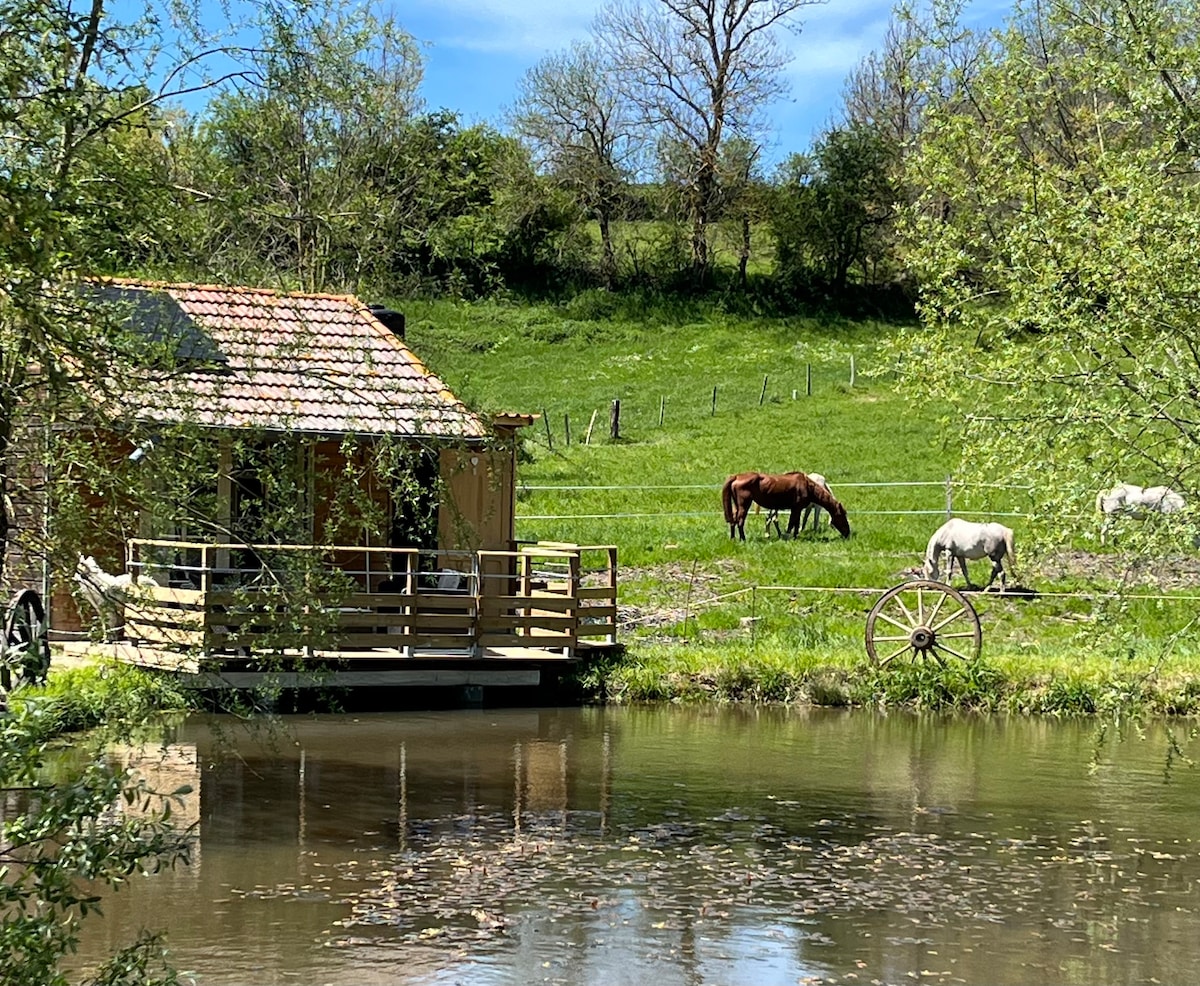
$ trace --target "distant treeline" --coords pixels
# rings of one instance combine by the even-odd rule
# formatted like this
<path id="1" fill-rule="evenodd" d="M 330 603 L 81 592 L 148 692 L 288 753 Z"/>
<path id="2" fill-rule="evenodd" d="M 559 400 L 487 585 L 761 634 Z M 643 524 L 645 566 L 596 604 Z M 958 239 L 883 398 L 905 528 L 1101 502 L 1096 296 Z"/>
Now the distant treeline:
<path id="1" fill-rule="evenodd" d="M 82 272 L 258 284 L 392 298 L 423 294 L 475 297 L 500 293 L 554 297 L 594 288 L 701 295 L 776 313 L 820 304 L 898 311 L 910 306 L 893 229 L 901 194 L 899 142 L 883 126 L 858 114 L 768 173 L 762 147 L 778 138 L 767 131 L 761 109 L 783 94 L 784 54 L 776 39 L 808 1 L 727 0 L 723 8 L 691 0 L 604 8 L 587 39 L 530 67 L 504 120 L 467 126 L 453 110 L 428 111 L 421 94 L 421 45 L 391 16 L 342 0 L 315 0 L 295 5 L 264 3 L 250 24 L 224 25 L 252 43 L 217 48 L 210 24 L 187 23 L 185 10 L 148 7 L 144 20 L 76 23 L 65 15 L 44 35 L 29 34 L 28 60 L 14 65 L 14 92 L 23 89 L 21 139 L 2 173 L 41 181 L 67 224 L 56 229 L 71 266 Z M 38 38 L 75 37 L 78 63 L 52 70 L 41 57 Z M 46 0 L 22 0 L 32 13 L 56 17 Z M 22 188 L 37 222 L 38 190 Z"/>

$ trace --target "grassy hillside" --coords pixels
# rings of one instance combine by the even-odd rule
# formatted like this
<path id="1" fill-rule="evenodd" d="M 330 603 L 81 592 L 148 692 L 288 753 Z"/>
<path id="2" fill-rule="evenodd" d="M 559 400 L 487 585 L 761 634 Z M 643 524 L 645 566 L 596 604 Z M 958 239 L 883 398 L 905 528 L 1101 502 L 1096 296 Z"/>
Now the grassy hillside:
<path id="1" fill-rule="evenodd" d="M 623 636 L 634 656 L 622 673 L 634 675 L 639 661 L 653 664 L 645 674 L 661 688 L 663 666 L 690 682 L 733 660 L 786 669 L 787 677 L 811 669 L 862 669 L 864 616 L 878 595 L 903 579 L 946 514 L 946 480 L 957 468 L 953 423 L 940 420 L 938 407 L 916 407 L 898 394 L 881 345 L 903 327 L 835 319 L 751 319 L 703 311 L 628 310 L 628 301 L 589 296 L 569 308 L 406 302 L 411 344 L 459 395 L 480 409 L 545 413 L 526 435 L 529 458 L 520 469 L 519 538 L 617 544 L 620 550 Z M 1084 652 L 1102 677 L 1117 666 L 1138 675 L 1158 668 L 1168 643 L 1172 661 L 1200 662 L 1189 635 L 1172 636 L 1189 623 L 1192 604 L 1144 599 L 1113 606 L 1050 593 L 1102 586 L 1071 569 L 1049 570 L 1030 561 L 1021 578 L 1044 594 L 1036 600 L 976 599 L 984 625 L 985 654 L 1022 679 L 1038 680 L 1049 660 L 1074 662 Z M 854 534 L 847 542 L 828 530 L 787 542 L 765 537 L 762 515 L 749 518 L 746 543 L 731 541 L 720 513 L 719 489 L 727 474 L 751 469 L 773 473 L 794 469 L 823 473 L 847 508 Z M 1016 530 L 1018 551 L 1032 501 L 1022 489 L 964 487 L 952 485 L 954 513 L 978 519 L 999 518 Z M 621 400 L 620 439 L 608 437 L 612 400 Z M 594 412 L 591 444 L 581 444 Z M 808 587 L 864 590 L 819 593 Z M 974 563 L 975 577 L 986 576 L 985 563 Z"/>

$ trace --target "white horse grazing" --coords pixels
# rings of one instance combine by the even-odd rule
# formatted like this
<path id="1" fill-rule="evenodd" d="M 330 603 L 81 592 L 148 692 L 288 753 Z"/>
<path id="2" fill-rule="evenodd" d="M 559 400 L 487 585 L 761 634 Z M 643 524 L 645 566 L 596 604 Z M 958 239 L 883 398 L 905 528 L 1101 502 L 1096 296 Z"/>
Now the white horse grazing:
<path id="1" fill-rule="evenodd" d="M 1156 486 L 1147 488 L 1125 483 L 1118 483 L 1110 489 L 1097 494 L 1096 506 L 1102 517 L 1100 540 L 1102 545 L 1116 516 L 1130 516 L 1141 520 L 1151 514 L 1170 514 L 1182 511 L 1187 503 L 1180 494 L 1166 486 Z"/>
<path id="2" fill-rule="evenodd" d="M 74 577 L 84 598 L 96 611 L 100 619 L 105 639 L 109 639 L 124 625 L 124 611 L 126 602 L 134 592 L 138 584 L 158 585 L 157 581 L 148 575 L 141 575 L 135 583 L 133 575 L 126 573 L 114 576 L 104 571 L 93 557 L 80 555 Z"/>
<path id="3" fill-rule="evenodd" d="M 1002 589 L 1007 581 L 1003 561 L 1008 560 L 1010 570 L 1015 574 L 1015 558 L 1012 529 L 998 523 L 977 523 L 953 517 L 940 527 L 929 540 L 925 555 L 924 574 L 927 579 L 939 580 L 939 561 L 943 553 L 950 553 L 946 576 L 947 582 L 952 576 L 956 560 L 969 588 L 975 588 L 970 580 L 966 562 L 987 557 L 993 561 L 993 569 L 984 589 L 988 588 L 999 574 Z"/>
<path id="4" fill-rule="evenodd" d="M 794 511 L 790 517 L 786 532 L 792 536 L 796 536 L 805 529 L 811 516 L 814 532 L 819 529 L 820 517 L 824 509 L 814 502 L 810 502 L 799 511 L 799 518 Z M 771 510 L 768 514 L 766 522 L 767 533 L 774 524 L 777 536 L 783 536 L 778 523 L 778 510 Z M 832 495 L 831 488 L 823 475 L 814 473 L 807 473 L 808 479 L 813 483 L 822 487 Z"/>

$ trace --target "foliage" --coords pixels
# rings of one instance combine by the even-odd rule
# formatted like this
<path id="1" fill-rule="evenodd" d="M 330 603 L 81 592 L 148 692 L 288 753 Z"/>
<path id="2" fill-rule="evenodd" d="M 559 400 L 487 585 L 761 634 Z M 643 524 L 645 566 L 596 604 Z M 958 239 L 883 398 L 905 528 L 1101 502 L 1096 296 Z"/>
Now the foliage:
<path id="1" fill-rule="evenodd" d="M 785 283 L 824 284 L 837 294 L 845 293 L 851 270 L 857 268 L 862 283 L 878 283 L 887 276 L 892 249 L 893 223 L 899 194 L 893 178 L 897 164 L 895 147 L 873 128 L 857 124 L 827 132 L 818 142 L 811 157 L 793 156 L 783 165 L 770 224 L 776 241 L 777 273 Z"/>
<path id="2" fill-rule="evenodd" d="M 97 886 L 118 889 L 135 875 L 188 861 L 188 837 L 173 826 L 171 807 L 190 791 L 155 792 L 131 773 L 111 766 L 102 750 L 110 734 L 102 732 L 67 757 L 53 751 L 48 739 L 64 729 L 95 725 L 103 720 L 125 735 L 154 708 L 177 703 L 179 697 L 144 674 L 127 669 L 105 668 L 52 675 L 51 684 L 37 693 L 14 693 L 9 714 L 0 721 L 0 791 L 7 804 L 0 835 L 0 982 L 9 983 L 66 984 L 69 980 L 62 963 L 75 951 L 81 921 L 98 908 Z M 153 935 L 142 932 L 111 957 L 87 982 L 143 986 L 178 982 L 163 962 L 161 942 Z"/>
<path id="3" fill-rule="evenodd" d="M 907 253 L 922 289 L 923 332 L 900 339 L 900 366 L 914 395 L 944 403 L 967 465 L 977 475 L 1002 476 L 1037 486 L 1041 510 L 1060 517 L 1091 507 L 1096 491 L 1118 481 L 1172 485 L 1195 503 L 1200 484 L 1196 466 L 1199 265 L 1196 252 L 1200 188 L 1195 179 L 1195 149 L 1200 141 L 1193 91 L 1200 64 L 1200 18 L 1194 5 L 1170 0 L 1122 0 L 1111 2 L 1018 6 L 1008 27 L 978 48 L 978 58 L 966 65 L 954 53 L 962 33 L 952 21 L 928 42 L 939 69 L 928 85 L 930 102 L 919 148 L 910 159 L 910 183 L 922 189 L 908 221 Z M 1122 547 L 1153 558 L 1191 539 L 1174 524 L 1130 526 Z M 1046 539 L 1061 541 L 1072 533 L 1072 525 L 1044 525 Z"/>
<path id="4" fill-rule="evenodd" d="M 511 115 L 514 128 L 531 145 L 537 162 L 554 183 L 573 196 L 583 214 L 597 221 L 601 242 L 601 278 L 608 288 L 615 286 L 617 265 L 611 227 L 619 212 L 625 184 L 636 171 L 641 145 L 627 106 L 620 97 L 615 68 L 594 45 L 577 43 L 569 51 L 547 57 L 530 69 L 520 84 L 517 104 Z"/>
<path id="5" fill-rule="evenodd" d="M 196 184 L 206 189 L 206 243 L 200 245 L 196 259 L 236 280 L 283 271 L 295 286 L 313 290 L 384 276 L 378 267 L 393 231 L 410 220 L 404 200 L 391 193 L 407 173 L 407 152 L 400 140 L 418 105 L 417 91 L 422 69 L 416 44 L 390 17 L 380 18 L 346 2 L 264 4 L 258 7 L 263 45 L 251 52 L 251 84 L 219 94 L 193 135 Z"/>

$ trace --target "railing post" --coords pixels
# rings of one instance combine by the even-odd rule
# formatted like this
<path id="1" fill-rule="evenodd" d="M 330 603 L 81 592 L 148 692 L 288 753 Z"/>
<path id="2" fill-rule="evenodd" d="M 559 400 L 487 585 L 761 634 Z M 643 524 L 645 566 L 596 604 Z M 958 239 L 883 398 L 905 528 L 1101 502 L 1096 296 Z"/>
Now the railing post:
<path id="1" fill-rule="evenodd" d="M 616 609 L 617 605 L 617 546 L 609 546 L 607 550 L 608 558 L 608 585 L 611 591 L 611 595 L 607 601 L 613 608 L 613 613 L 610 624 L 610 630 L 605 642 L 615 646 L 617 639 L 616 633 L 617 625 Z"/>
<path id="2" fill-rule="evenodd" d="M 484 573 L 479 551 L 473 551 L 471 555 L 471 568 L 469 577 L 473 583 L 473 608 L 474 614 L 471 620 L 471 652 L 473 657 L 477 659 L 483 656 L 483 646 L 481 642 L 483 627 L 483 597 L 484 593 L 482 581 Z"/>
<path id="3" fill-rule="evenodd" d="M 569 658 L 574 656 L 578 642 L 580 610 L 579 592 L 580 588 L 581 552 L 577 547 L 570 555 L 568 560 L 569 570 L 569 593 L 571 601 L 570 614 L 570 626 L 568 643 L 565 649 L 565 656 Z"/>

